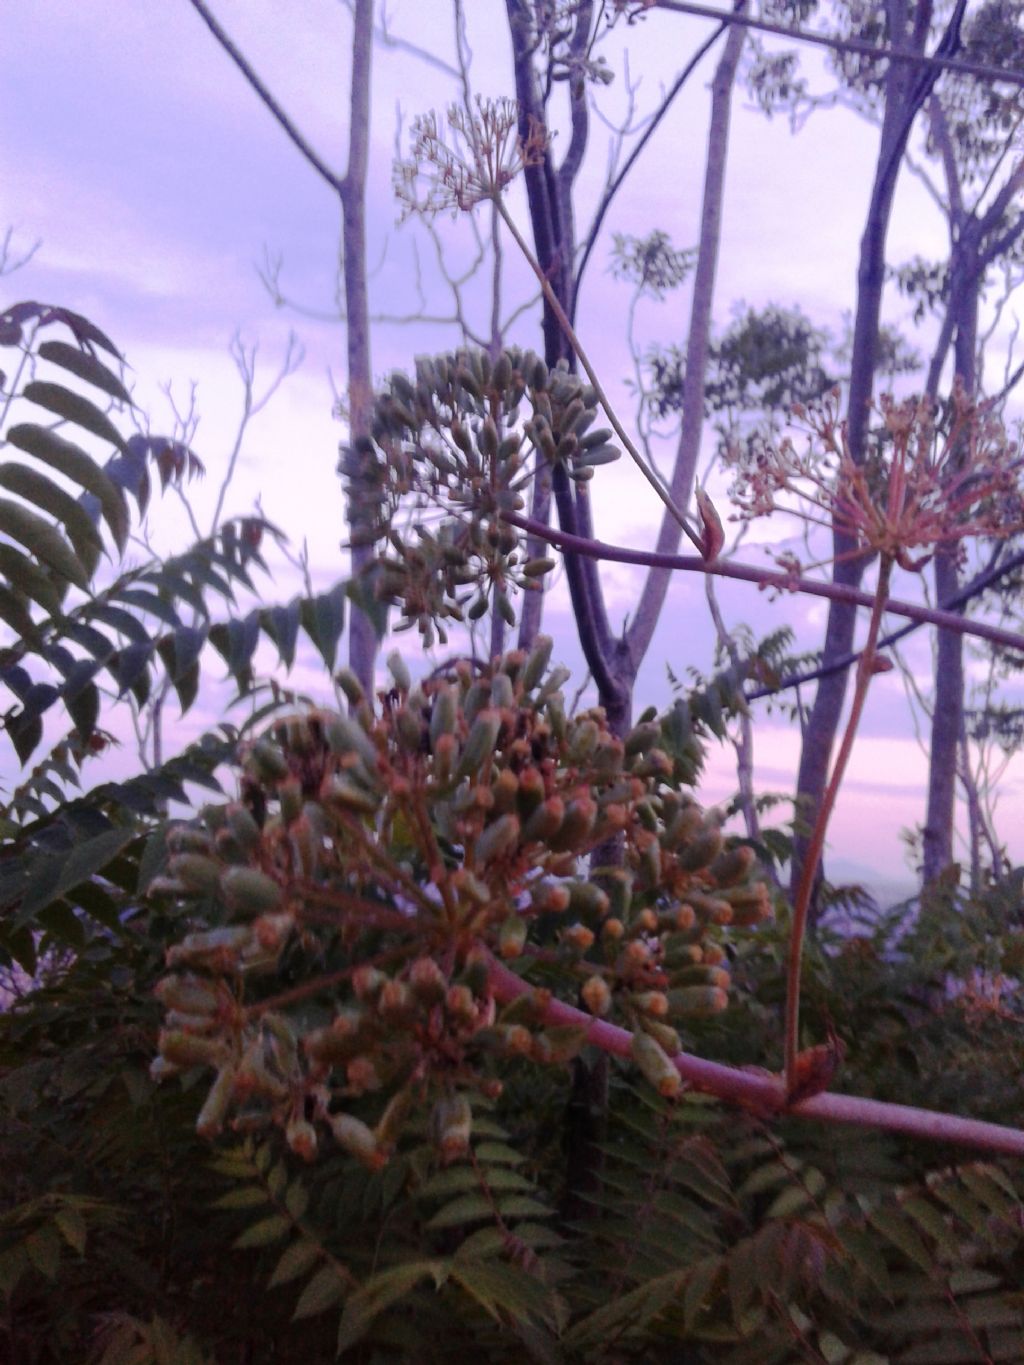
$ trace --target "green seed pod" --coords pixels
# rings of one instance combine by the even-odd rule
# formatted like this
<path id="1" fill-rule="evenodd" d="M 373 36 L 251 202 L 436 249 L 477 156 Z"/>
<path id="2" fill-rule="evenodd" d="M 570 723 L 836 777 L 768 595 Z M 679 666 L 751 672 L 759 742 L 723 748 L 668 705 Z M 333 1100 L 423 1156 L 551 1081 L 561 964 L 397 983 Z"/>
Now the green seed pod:
<path id="1" fill-rule="evenodd" d="M 514 626 L 516 622 L 515 611 L 510 600 L 505 592 L 500 589 L 496 589 L 494 594 L 495 604 L 499 614 L 505 623 L 509 626 Z"/>
<path id="2" fill-rule="evenodd" d="M 316 1131 L 313 1125 L 300 1114 L 294 1114 L 289 1118 L 285 1131 L 286 1142 L 290 1150 L 307 1162 L 312 1162 L 317 1154 L 318 1141 Z"/>
<path id="3" fill-rule="evenodd" d="M 330 715 L 325 727 L 325 737 L 333 753 L 343 756 L 353 752 L 363 760 L 371 774 L 376 772 L 378 760 L 378 752 L 372 739 L 357 721 L 350 717 L 339 714 Z"/>
<path id="4" fill-rule="evenodd" d="M 286 757 L 278 746 L 265 739 L 261 739 L 254 744 L 247 755 L 247 766 L 254 777 L 262 783 L 272 784 L 280 781 L 288 775 L 289 767 Z"/>
<path id="5" fill-rule="evenodd" d="M 230 803 L 226 808 L 226 828 L 241 847 L 248 853 L 258 846 L 261 835 L 260 828 L 249 809 L 240 803 Z"/>
<path id="6" fill-rule="evenodd" d="M 367 1125 L 353 1115 L 343 1113 L 329 1116 L 327 1120 L 335 1140 L 343 1150 L 373 1171 L 379 1169 L 386 1163 L 387 1158 L 385 1153 L 381 1151 L 374 1133 Z"/>
<path id="7" fill-rule="evenodd" d="M 681 1014 L 693 1017 L 707 1017 L 723 1012 L 728 1006 L 728 993 L 719 987 L 705 985 L 674 989 L 669 992 L 670 1004 L 673 1014 Z"/>
<path id="8" fill-rule="evenodd" d="M 609 897 L 605 891 L 590 881 L 578 880 L 566 884 L 569 894 L 569 908 L 573 914 L 590 919 L 594 918 L 603 919 L 608 915 L 610 907 Z"/>
<path id="9" fill-rule="evenodd" d="M 248 926 L 222 928 L 188 934 L 181 942 L 168 949 L 165 957 L 168 968 L 183 966 L 205 966 L 212 962 L 217 963 L 233 957 L 250 943 L 251 932 Z"/>
<path id="10" fill-rule="evenodd" d="M 605 1016 L 611 1008 L 612 998 L 611 990 L 603 977 L 594 975 L 588 978 L 581 990 L 581 994 L 583 1001 L 590 1013 L 600 1017 Z"/>
<path id="11" fill-rule="evenodd" d="M 641 882 L 646 888 L 653 889 L 659 887 L 662 879 L 662 872 L 661 849 L 659 843 L 655 840 L 646 845 L 641 853 L 638 871 Z"/>
<path id="12" fill-rule="evenodd" d="M 180 853 L 172 856 L 168 863 L 168 871 L 171 877 L 175 878 L 190 892 L 201 894 L 208 894 L 216 889 L 223 866 L 219 861 L 198 853 Z"/>
<path id="13" fill-rule="evenodd" d="M 208 854 L 212 852 L 212 842 L 207 832 L 192 825 L 178 824 L 168 828 L 165 840 L 166 849 L 169 854 L 184 853 Z M 223 810 L 219 806 L 208 809 Z"/>
<path id="14" fill-rule="evenodd" d="M 734 913 L 730 904 L 723 898 L 704 894 L 695 890 L 687 892 L 687 903 L 691 905 L 697 916 L 703 921 L 718 924 L 728 924 L 733 921 Z"/>
<path id="15" fill-rule="evenodd" d="M 480 711 L 473 723 L 465 744 L 456 773 L 457 778 L 466 777 L 478 771 L 494 752 L 502 722 L 500 712 L 488 708 Z"/>
<path id="16" fill-rule="evenodd" d="M 445 683 L 437 689 L 433 696 L 430 724 L 430 738 L 432 751 L 436 751 L 436 745 L 442 735 L 450 735 L 454 733 L 458 717 L 458 702 L 455 689 Z"/>
<path id="17" fill-rule="evenodd" d="M 186 1012 L 197 1016 L 214 1014 L 219 1008 L 220 998 L 217 988 L 211 981 L 190 974 L 182 975 L 175 974 L 161 979 L 154 988 L 154 993 L 159 1001 L 168 1009 Z"/>
<path id="18" fill-rule="evenodd" d="M 570 801 L 566 807 L 564 819 L 557 833 L 551 837 L 550 846 L 554 851 L 573 850 L 581 850 L 593 831 L 597 819 L 598 809 L 596 802 L 585 796 L 581 796 Z"/>
<path id="19" fill-rule="evenodd" d="M 673 989 L 687 988 L 691 986 L 713 986 L 727 990 L 730 984 L 730 973 L 720 966 L 702 963 L 684 965 L 672 972 L 672 983 Z"/>
<path id="20" fill-rule="evenodd" d="M 518 773 L 517 786 L 517 808 L 522 819 L 527 821 L 544 799 L 546 789 L 543 775 L 538 768 L 530 766 Z"/>
<path id="21" fill-rule="evenodd" d="M 625 752 L 627 756 L 631 756 L 644 753 L 660 740 L 661 732 L 661 726 L 656 722 L 647 722 L 642 724 L 638 724 L 630 731 L 625 740 Z"/>
<path id="22" fill-rule="evenodd" d="M 399 980 L 388 980 L 382 985 L 377 1000 L 377 1008 L 382 1018 L 391 1023 L 404 1021 L 414 1012 L 415 1000 L 407 984 Z"/>
<path id="23" fill-rule="evenodd" d="M 581 719 L 575 723 L 572 729 L 569 742 L 569 757 L 571 761 L 579 765 L 586 763 L 596 748 L 600 733 L 598 725 L 592 719 Z"/>
<path id="24" fill-rule="evenodd" d="M 335 680 L 349 702 L 353 706 L 359 706 L 365 699 L 365 692 L 360 681 L 353 671 L 349 667 L 344 667 L 335 673 Z"/>
<path id="25" fill-rule="evenodd" d="M 665 1018 L 669 1011 L 669 1000 L 665 992 L 654 990 L 635 993 L 631 997 L 631 1004 L 644 1015 L 659 1019 Z"/>
<path id="26" fill-rule="evenodd" d="M 565 804 L 559 796 L 552 796 L 543 801 L 532 813 L 522 828 L 522 843 L 539 842 L 548 844 L 561 828 L 565 815 Z"/>
<path id="27" fill-rule="evenodd" d="M 301 781 L 297 778 L 290 778 L 278 785 L 277 791 L 281 812 L 281 818 L 286 825 L 290 825 L 301 816 L 303 806 L 303 793 Z"/>
<path id="28" fill-rule="evenodd" d="M 455 774 L 459 753 L 459 746 L 455 734 L 441 734 L 433 744 L 434 760 L 434 774 L 436 782 L 443 787 L 449 786 L 455 779 Z"/>
<path id="29" fill-rule="evenodd" d="M 472 1127 L 472 1109 L 464 1095 L 457 1094 L 437 1100 L 431 1115 L 430 1125 L 434 1142 L 445 1162 L 453 1161 L 465 1156 L 469 1149 Z"/>
<path id="30" fill-rule="evenodd" d="M 531 886 L 530 910 L 535 914 L 563 914 L 570 908 L 570 893 L 567 885 L 554 881 L 545 879 Z"/>
<path id="31" fill-rule="evenodd" d="M 745 927 L 759 923 L 771 917 L 772 913 L 771 902 L 767 887 L 764 883 L 756 883 L 752 885 L 725 889 L 719 894 L 732 908 L 732 923 Z"/>
<path id="32" fill-rule="evenodd" d="M 364 814 L 372 814 L 379 808 L 381 801 L 380 795 L 366 790 L 347 777 L 340 774 L 328 774 L 322 782 L 319 793 L 320 802 L 329 807 L 338 806 Z"/>
<path id="33" fill-rule="evenodd" d="M 224 1065 L 218 1073 L 197 1118 L 196 1131 L 201 1138 L 211 1140 L 222 1132 L 226 1116 L 232 1100 L 236 1075 L 236 1071 L 234 1065 Z"/>
<path id="34" fill-rule="evenodd" d="M 412 685 L 411 674 L 404 659 L 399 651 L 394 650 L 387 656 L 386 665 L 393 678 L 396 688 L 401 692 L 408 692 Z"/>
<path id="35" fill-rule="evenodd" d="M 498 817 L 486 826 L 475 842 L 473 850 L 475 861 L 479 864 L 501 858 L 511 853 L 518 843 L 520 834 L 520 822 L 516 815 L 509 813 Z"/>
<path id="36" fill-rule="evenodd" d="M 641 1028 L 658 1042 L 667 1055 L 671 1058 L 678 1054 L 682 1049 L 682 1042 L 680 1036 L 676 1030 L 662 1021 L 645 1015 L 640 1021 Z"/>
<path id="37" fill-rule="evenodd" d="M 660 1045 L 649 1032 L 639 1031 L 633 1034 L 630 1047 L 631 1057 L 650 1084 L 665 1098 L 676 1098 L 682 1089 L 682 1079 L 670 1059 Z"/>
<path id="38" fill-rule="evenodd" d="M 423 746 L 424 732 L 419 714 L 410 707 L 406 706 L 400 709 L 395 717 L 395 723 L 399 748 L 406 754 L 415 755 L 421 752 Z"/>
<path id="39" fill-rule="evenodd" d="M 223 1065 L 227 1059 L 226 1045 L 222 1039 L 203 1036 L 176 1029 L 164 1029 L 159 1033 L 157 1050 L 171 1064 L 182 1067 Z"/>
<path id="40" fill-rule="evenodd" d="M 712 826 L 691 840 L 678 854 L 680 866 L 687 871 L 696 871 L 709 866 L 721 851 L 723 840 L 722 830 L 717 826 Z"/>
<path id="41" fill-rule="evenodd" d="M 733 887 L 747 879 L 756 861 L 756 854 L 749 845 L 741 845 L 720 853 L 711 864 L 710 872 L 719 888 Z"/>
<path id="42" fill-rule="evenodd" d="M 516 704 L 514 689 L 511 677 L 506 672 L 499 672 L 492 678 L 490 703 L 492 707 L 505 708 L 514 708 Z"/>
<path id="43" fill-rule="evenodd" d="M 476 1006 L 473 992 L 468 984 L 456 983 L 449 987 L 445 996 L 445 1010 L 455 1024 L 465 1024 L 472 1023 L 476 1018 Z"/>
<path id="44" fill-rule="evenodd" d="M 633 881 L 632 875 L 626 868 L 615 868 L 602 875 L 602 881 L 608 900 L 608 913 L 622 919 L 627 919 L 632 901 Z"/>
<path id="45" fill-rule="evenodd" d="M 551 669 L 537 693 L 537 704 L 545 702 L 558 696 L 559 704 L 565 705 L 559 694 L 559 690 L 571 676 L 571 671 L 562 664 Z M 564 739 L 564 733 L 558 736 Z"/>
<path id="46" fill-rule="evenodd" d="M 447 987 L 447 981 L 438 963 L 431 957 L 417 958 L 410 968 L 409 979 L 410 988 L 415 996 L 420 1002 L 429 1006 L 439 1003 L 444 998 Z"/>
<path id="47" fill-rule="evenodd" d="M 522 676 L 522 684 L 524 692 L 528 692 L 539 685 L 548 667 L 553 647 L 553 639 L 547 635 L 536 636 L 533 647 L 524 665 Z"/>
<path id="48" fill-rule="evenodd" d="M 237 917 L 252 918 L 271 913 L 280 907 L 282 899 L 282 888 L 273 878 L 255 868 L 235 866 L 226 869 L 220 876 L 220 891 L 226 905 L 230 912 Z"/>
<path id="49" fill-rule="evenodd" d="M 517 800 L 519 785 L 519 779 L 515 772 L 508 767 L 499 771 L 492 782 L 491 789 L 494 800 L 493 810 L 496 815 L 501 815 L 513 811 L 517 806 Z"/>
<path id="50" fill-rule="evenodd" d="M 524 916 L 513 912 L 504 921 L 499 932 L 498 944 L 499 952 L 502 958 L 509 959 L 515 958 L 521 955 L 527 941 L 528 926 Z"/>
<path id="51" fill-rule="evenodd" d="M 662 838 L 663 846 L 668 849 L 674 849 L 692 840 L 705 823 L 703 813 L 698 805 L 690 804 L 685 806 L 672 817 Z"/>
<path id="52" fill-rule="evenodd" d="M 494 459 L 498 456 L 499 442 L 497 427 L 492 417 L 488 415 L 481 424 L 477 438 L 477 443 L 481 456 L 487 459 Z"/>

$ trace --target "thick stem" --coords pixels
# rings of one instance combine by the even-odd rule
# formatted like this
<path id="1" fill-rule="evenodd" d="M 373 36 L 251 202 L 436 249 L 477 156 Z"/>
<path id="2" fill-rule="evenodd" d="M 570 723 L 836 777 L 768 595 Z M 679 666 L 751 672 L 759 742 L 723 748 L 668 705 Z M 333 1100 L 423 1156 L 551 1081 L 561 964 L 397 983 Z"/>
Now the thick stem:
<path id="1" fill-rule="evenodd" d="M 353 25 L 352 74 L 348 165 L 340 193 L 343 215 L 343 277 L 347 330 L 349 432 L 352 443 L 370 436 L 372 413 L 372 378 L 366 256 L 366 185 L 368 172 L 373 0 L 356 0 Z M 351 616 L 349 648 L 350 665 L 369 696 L 373 695 L 374 664 L 379 643 L 370 618 L 354 607 Z M 357 578 L 374 556 L 373 545 L 352 544 L 352 575 Z M 346 510 L 350 526 L 356 532 L 364 514 L 353 499 Z"/>
<path id="2" fill-rule="evenodd" d="M 799 1117 L 902 1133 L 912 1137 L 1024 1157 L 1024 1131 L 974 1119 L 844 1095 L 820 1093 L 787 1107 L 785 1086 L 779 1078 L 766 1073 L 735 1068 L 681 1052 L 671 1059 L 681 1078 L 694 1089 L 763 1115 L 782 1113 Z M 545 1023 L 586 1028 L 588 1043 L 611 1055 L 627 1058 L 631 1055 L 632 1036 L 628 1031 L 553 998 L 545 1006 Z M 491 985 L 498 1003 L 508 1003 L 532 991 L 531 985 L 492 956 L 488 964 Z"/>
<path id="3" fill-rule="evenodd" d="M 851 708 L 842 742 L 813 826 L 794 899 L 788 956 L 784 1051 L 787 1093 L 793 1093 L 797 1083 L 797 1058 L 799 1043 L 799 1010 L 803 943 L 818 863 L 824 848 L 828 826 L 852 751 L 874 668 L 877 643 L 886 604 L 893 560 L 884 555 L 880 562 L 879 574 L 866 642 L 858 664 Z"/>
<path id="4" fill-rule="evenodd" d="M 662 567 L 717 576 L 750 582 L 784 592 L 796 592 L 838 601 L 853 607 L 872 607 L 875 595 L 845 585 L 793 577 L 785 573 L 720 559 L 709 563 L 697 556 L 666 555 L 619 546 L 539 524 L 519 514 L 507 513 L 506 520 L 571 555 L 621 563 Z M 1024 634 L 965 618 L 956 611 L 929 607 L 894 598 L 887 603 L 887 612 L 907 618 L 916 623 L 937 625 L 945 629 L 987 640 L 1019 653 L 1024 653 Z M 855 653 L 848 662 L 859 657 Z"/>

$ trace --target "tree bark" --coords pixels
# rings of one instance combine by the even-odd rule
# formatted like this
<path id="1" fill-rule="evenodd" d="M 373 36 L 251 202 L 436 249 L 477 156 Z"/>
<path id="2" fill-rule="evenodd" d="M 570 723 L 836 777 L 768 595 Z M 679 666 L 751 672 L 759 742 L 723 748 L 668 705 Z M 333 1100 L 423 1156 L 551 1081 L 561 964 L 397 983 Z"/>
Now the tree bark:
<path id="1" fill-rule="evenodd" d="M 685 360 L 681 425 L 670 486 L 673 503 L 685 511 L 692 492 L 704 425 L 704 396 L 716 273 L 721 237 L 721 227 L 733 86 L 746 33 L 741 27 L 732 26 L 712 82 L 712 97 L 700 229 Z M 630 686 L 649 647 L 667 594 L 671 572 L 654 568 L 648 573 L 633 620 L 624 638 L 630 674 Z M 655 550 L 671 555 L 679 550 L 682 531 L 677 521 L 666 512 L 662 518 Z"/>
<path id="2" fill-rule="evenodd" d="M 875 176 L 864 231 L 861 239 L 848 408 L 847 436 L 852 457 L 858 464 L 864 460 L 877 358 L 887 236 L 897 178 L 913 123 L 935 84 L 937 68 L 926 67 L 923 74 L 901 63 L 891 63 L 886 78 L 886 97 Z M 823 796 L 846 691 L 847 670 L 821 677 L 804 731 L 797 783 L 798 811 L 815 812 Z M 889 0 L 887 7 L 889 41 L 924 53 L 932 7 L 930 3 L 916 5 L 910 32 L 907 0 Z M 850 653 L 854 640 L 856 609 L 835 601 L 829 609 L 823 652 L 823 662 Z M 857 548 L 849 535 L 837 530 L 833 534 L 834 582 L 857 588 L 865 569 L 864 561 L 844 558 Z M 808 846 L 808 834 L 795 835 L 791 886 L 798 887 Z M 957 5 L 939 47 L 945 49 L 957 43 L 963 4 Z"/>
<path id="3" fill-rule="evenodd" d="M 343 221 L 343 283 L 345 300 L 348 377 L 349 438 L 352 445 L 370 436 L 372 413 L 372 378 L 366 254 L 366 187 L 369 146 L 373 0 L 356 0 L 354 7 L 348 162 L 340 193 Z M 349 663 L 368 695 L 373 693 L 374 668 L 378 645 L 376 633 L 368 616 L 354 606 L 351 613 L 349 637 Z M 351 552 L 353 577 L 357 578 L 374 556 L 374 546 L 353 544 Z M 360 523 L 362 510 L 351 497 L 346 512 L 351 531 L 356 532 Z"/>

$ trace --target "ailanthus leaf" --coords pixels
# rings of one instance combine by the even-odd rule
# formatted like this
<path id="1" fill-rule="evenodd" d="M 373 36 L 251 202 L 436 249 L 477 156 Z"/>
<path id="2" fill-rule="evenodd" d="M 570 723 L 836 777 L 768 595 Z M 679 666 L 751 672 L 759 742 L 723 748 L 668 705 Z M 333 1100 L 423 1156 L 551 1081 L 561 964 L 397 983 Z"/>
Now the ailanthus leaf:
<path id="1" fill-rule="evenodd" d="M 347 1299 L 339 1327 L 337 1349 L 339 1355 L 363 1337 L 376 1317 L 387 1308 L 404 1297 L 424 1279 L 431 1278 L 439 1289 L 449 1274 L 450 1262 L 434 1259 L 401 1264 L 375 1274 Z"/>
<path id="2" fill-rule="evenodd" d="M 326 1311 L 340 1300 L 344 1292 L 345 1285 L 337 1269 L 331 1265 L 326 1265 L 316 1272 L 302 1291 L 292 1316 L 294 1321 L 318 1315 Z"/>
<path id="3" fill-rule="evenodd" d="M 42 342 L 37 349 L 39 357 L 61 367 L 121 402 L 132 406 L 130 395 L 118 377 L 94 355 L 62 341 L 52 340 Z"/>
<path id="4" fill-rule="evenodd" d="M 869 1216 L 869 1222 L 910 1260 L 926 1272 L 931 1272 L 933 1265 L 933 1260 L 909 1218 L 891 1209 L 882 1207 L 873 1211 Z"/>
<path id="5" fill-rule="evenodd" d="M 235 1210 L 269 1204 L 269 1198 L 265 1189 L 258 1186 L 247 1186 L 230 1191 L 216 1200 L 211 1207 L 218 1209 Z M 238 1162 L 218 1162 L 217 1169 L 228 1175 L 251 1174 L 251 1168 Z"/>
<path id="6" fill-rule="evenodd" d="M 233 1244 L 235 1249 L 258 1248 L 265 1247 L 280 1239 L 291 1231 L 291 1222 L 281 1215 L 271 1215 L 243 1231 Z"/>
<path id="7" fill-rule="evenodd" d="M 306 1239 L 295 1242 L 286 1249 L 279 1260 L 268 1283 L 270 1289 L 290 1282 L 307 1272 L 323 1254 L 321 1248 L 316 1242 Z"/>

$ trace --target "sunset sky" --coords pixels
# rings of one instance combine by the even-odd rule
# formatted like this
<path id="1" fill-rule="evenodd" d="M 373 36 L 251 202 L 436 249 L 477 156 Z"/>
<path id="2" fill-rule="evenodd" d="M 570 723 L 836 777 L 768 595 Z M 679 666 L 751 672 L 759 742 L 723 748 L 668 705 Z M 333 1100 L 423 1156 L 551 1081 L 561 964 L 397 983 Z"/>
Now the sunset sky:
<path id="1" fill-rule="evenodd" d="M 107 0 L 7 0 L 0 60 L 0 235 L 10 225 L 14 254 L 40 244 L 29 264 L 1 282 L 3 303 L 33 297 L 83 312 L 111 335 L 129 358 L 137 401 L 156 431 L 172 425 L 166 389 L 187 409 L 193 381 L 200 423 L 193 444 L 210 473 L 191 495 L 201 523 L 211 512 L 237 425 L 242 390 L 228 349 L 233 333 L 258 346 L 257 394 L 275 376 L 294 330 L 305 357 L 249 427 L 225 510 L 246 513 L 260 497 L 265 515 L 308 546 L 313 579 L 324 586 L 345 573 L 343 507 L 335 466 L 344 429 L 332 415 L 333 391 L 344 389 L 344 332 L 335 312 L 340 209 L 331 192 L 294 150 L 185 0 L 113 5 Z M 715 316 L 724 327 L 737 303 L 799 305 L 814 322 L 839 332 L 854 302 L 857 252 L 878 132 L 843 106 L 818 109 L 795 134 L 784 118 L 769 122 L 737 91 Z M 384 42 L 374 52 L 371 176 L 368 195 L 372 310 L 390 316 L 450 314 L 451 300 L 422 227 L 398 224 L 390 168 L 413 116 L 455 98 L 453 28 L 449 0 L 394 0 L 386 7 L 390 33 L 429 50 L 441 65 Z M 579 330 L 624 417 L 632 415 L 625 322 L 631 291 L 608 273 L 610 234 L 664 228 L 680 248 L 696 241 L 709 94 L 716 48 L 691 79 L 614 208 L 585 282 Z M 217 0 L 214 11 L 315 147 L 340 172 L 344 171 L 350 20 L 340 0 Z M 926 762 L 914 734 L 900 673 L 878 678 L 831 839 L 843 869 L 908 881 L 899 831 L 922 820 Z M 611 129 L 624 118 L 630 86 L 640 119 L 708 33 L 706 21 L 658 12 L 634 27 L 617 26 L 602 49 L 616 80 L 595 96 L 608 125 L 596 118 L 581 184 L 579 220 L 585 225 L 605 179 Z M 679 576 L 637 688 L 640 705 L 670 698 L 666 662 L 677 675 L 711 668 L 712 637 L 699 578 Z M 624 460 L 595 481 L 596 524 L 605 540 L 649 546 L 661 507 Z M 825 603 L 791 598 L 773 602 L 746 584 L 718 590 L 725 618 L 762 634 L 788 621 L 805 649 L 818 644 Z M 512 90 L 505 7 L 501 0 L 470 0 L 468 29 L 474 90 L 487 96 Z M 919 182 L 905 172 L 890 238 L 890 260 L 942 255 L 946 229 Z M 374 370 L 382 376 L 421 353 L 457 344 L 454 327 L 421 321 L 382 322 L 374 329 Z M 799 743 L 795 728 L 771 717 L 756 728 L 759 789 L 791 793 Z M 690 298 L 685 288 L 637 314 L 641 345 L 684 340 Z M 1001 828 L 1014 857 L 1024 857 L 1024 767 L 1015 761 L 1001 783 Z M 553 590 L 545 622 L 566 662 L 581 666 L 563 583 Z M 151 512 L 152 543 L 180 549 L 190 534 L 180 505 L 169 496 Z M 530 276 L 508 242 L 503 285 L 506 315 L 531 296 Z M 444 220 L 438 229 L 452 274 L 473 258 L 469 226 Z M 606 566 L 613 619 L 629 611 L 638 591 L 635 571 Z M 734 785 L 728 753 L 712 755 L 703 795 L 708 802 L 727 798 Z M 210 692 L 178 730 L 188 738 L 218 720 L 219 693 Z M 279 260 L 281 288 L 300 308 L 276 308 L 256 267 Z M 929 641 L 922 631 L 905 655 L 923 688 L 931 684 Z M 279 558 L 266 600 L 286 600 L 296 591 L 295 571 Z M 1012 299 L 992 345 L 992 375 L 1000 374 L 1015 312 Z M 472 322 L 484 324 L 490 304 L 488 282 L 465 292 Z M 510 339 L 539 347 L 535 308 L 516 321 Z M 297 685 L 324 695 L 323 676 L 309 660 L 297 669 Z M 818 54 L 803 57 L 816 88 L 828 89 L 829 75 Z M 886 316 L 913 333 L 906 303 L 892 296 Z M 739 551 L 746 562 L 765 562 L 759 529 Z M 509 200 L 524 229 L 528 225 L 520 186 Z M 905 578 L 895 589 L 903 597 L 920 591 Z M 927 352 L 929 333 L 912 338 Z"/>

